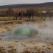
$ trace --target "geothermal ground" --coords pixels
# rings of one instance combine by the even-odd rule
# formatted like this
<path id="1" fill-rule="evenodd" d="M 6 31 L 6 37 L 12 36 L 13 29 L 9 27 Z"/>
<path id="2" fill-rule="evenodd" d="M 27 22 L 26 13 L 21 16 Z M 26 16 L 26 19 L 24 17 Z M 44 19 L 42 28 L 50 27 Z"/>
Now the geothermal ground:
<path id="1" fill-rule="evenodd" d="M 2 53 L 2 51 L 6 53 L 11 53 L 9 52 L 14 53 L 53 53 L 53 27 L 52 23 L 53 25 L 53 20 L 51 20 L 47 19 L 47 20 L 39 22 L 25 22 L 21 24 L 16 24 L 18 23 L 14 24 L 16 23 L 12 24 L 8 24 L 2 25 L 1 23 L 0 28 L 0 44 L 1 50 L 0 48 L 1 52 Z M 24 36 L 21 36 L 22 39 L 16 38 L 17 39 L 13 38 L 14 36 L 14 31 L 19 28 L 23 28 L 21 27 L 29 27 L 34 29 L 38 31 L 38 34 L 34 34 L 36 35 L 33 37 L 27 37 L 26 40 Z M 9 38 L 12 37 L 11 39 Z M 17 37 L 17 36 L 16 35 L 16 37 Z M 4 50 L 3 51 L 3 49 L 4 49 Z"/>

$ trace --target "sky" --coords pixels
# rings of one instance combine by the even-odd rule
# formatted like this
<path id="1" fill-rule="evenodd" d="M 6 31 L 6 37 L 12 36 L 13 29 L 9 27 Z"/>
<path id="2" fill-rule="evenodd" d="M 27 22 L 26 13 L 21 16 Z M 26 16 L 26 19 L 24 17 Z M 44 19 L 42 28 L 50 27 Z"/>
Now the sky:
<path id="1" fill-rule="evenodd" d="M 28 4 L 33 3 L 40 3 L 49 2 L 53 2 L 53 0 L 0 0 L 0 5 L 4 5 L 13 4 L 27 4 L 30 3 Z"/>

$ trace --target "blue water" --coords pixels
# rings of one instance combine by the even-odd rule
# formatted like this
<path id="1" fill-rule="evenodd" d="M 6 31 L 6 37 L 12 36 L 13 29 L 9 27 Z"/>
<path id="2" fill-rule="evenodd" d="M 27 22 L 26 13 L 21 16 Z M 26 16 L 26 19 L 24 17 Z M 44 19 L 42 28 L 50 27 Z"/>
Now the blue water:
<path id="1" fill-rule="evenodd" d="M 10 31 L 2 34 L 0 35 L 5 35 L 0 37 L 2 40 L 21 40 L 33 38 L 34 36 L 38 34 L 38 30 L 35 29 L 29 25 L 22 25 L 18 27 L 18 25 Z"/>

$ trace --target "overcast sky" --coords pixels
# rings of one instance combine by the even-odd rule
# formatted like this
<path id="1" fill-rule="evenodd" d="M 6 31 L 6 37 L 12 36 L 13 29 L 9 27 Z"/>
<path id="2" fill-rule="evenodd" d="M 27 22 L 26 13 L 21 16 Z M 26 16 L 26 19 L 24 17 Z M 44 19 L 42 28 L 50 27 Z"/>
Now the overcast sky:
<path id="1" fill-rule="evenodd" d="M 33 3 L 38 3 L 49 2 L 53 2 L 53 0 L 0 0 L 0 5 L 4 5 L 13 4 L 23 4 L 26 3 L 24 4 Z"/>

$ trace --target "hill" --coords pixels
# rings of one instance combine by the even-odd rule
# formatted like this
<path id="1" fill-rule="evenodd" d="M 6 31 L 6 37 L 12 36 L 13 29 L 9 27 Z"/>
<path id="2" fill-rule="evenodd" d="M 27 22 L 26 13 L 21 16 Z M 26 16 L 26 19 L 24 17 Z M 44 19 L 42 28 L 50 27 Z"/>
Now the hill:
<path id="1" fill-rule="evenodd" d="M 14 8 L 21 7 L 19 8 L 23 7 L 27 8 L 28 7 L 48 7 L 46 8 L 51 7 L 53 8 L 53 2 L 46 2 L 48 3 L 44 3 L 36 4 L 16 4 L 8 5 L 0 6 L 0 8 Z"/>

